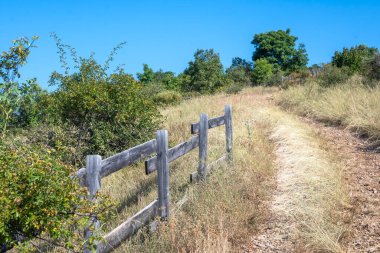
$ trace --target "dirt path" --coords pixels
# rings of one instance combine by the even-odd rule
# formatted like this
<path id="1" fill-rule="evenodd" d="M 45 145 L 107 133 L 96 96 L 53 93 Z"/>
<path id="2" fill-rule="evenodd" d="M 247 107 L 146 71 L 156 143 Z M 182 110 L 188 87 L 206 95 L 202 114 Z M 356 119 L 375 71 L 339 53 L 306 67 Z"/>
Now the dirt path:
<path id="1" fill-rule="evenodd" d="M 248 245 L 241 252 L 380 252 L 380 154 L 365 152 L 360 149 L 366 144 L 344 130 L 331 127 L 326 127 L 310 120 L 294 117 L 276 108 L 267 111 L 263 110 L 257 118 L 272 121 L 271 139 L 276 145 L 276 161 L 278 172 L 276 180 L 277 186 L 273 193 L 273 198 L 269 204 L 269 218 L 258 235 L 254 236 Z"/>
<path id="2" fill-rule="evenodd" d="M 369 144 L 365 141 L 357 138 L 345 130 L 334 127 L 325 126 L 321 123 L 317 123 L 311 120 L 303 119 L 315 128 L 321 136 L 327 140 L 331 148 L 335 150 L 340 156 L 344 165 L 344 170 L 349 188 L 351 201 L 353 209 L 353 215 L 351 227 L 352 234 L 347 243 L 347 252 L 380 252 L 380 153 L 371 152 L 365 151 L 365 147 Z"/>

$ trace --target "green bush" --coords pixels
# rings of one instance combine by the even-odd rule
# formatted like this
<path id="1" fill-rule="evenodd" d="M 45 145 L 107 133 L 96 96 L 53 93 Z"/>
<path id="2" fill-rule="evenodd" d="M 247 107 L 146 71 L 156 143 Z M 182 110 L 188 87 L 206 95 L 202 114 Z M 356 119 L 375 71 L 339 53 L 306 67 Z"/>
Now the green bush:
<path id="1" fill-rule="evenodd" d="M 328 65 L 324 65 L 322 71 L 318 77 L 321 86 L 326 87 L 334 86 L 338 84 L 346 82 L 350 77 L 350 72 L 348 68 L 347 67 L 343 67 L 339 68 L 334 66 Z"/>
<path id="2" fill-rule="evenodd" d="M 50 85 L 58 85 L 58 89 L 52 94 L 48 114 L 54 125 L 62 125 L 70 129 L 74 129 L 76 144 L 72 147 L 81 152 L 75 155 L 82 158 L 87 154 L 98 154 L 104 156 L 108 156 L 126 149 L 152 138 L 155 130 L 160 126 L 160 115 L 150 94 L 144 91 L 142 83 L 135 80 L 132 75 L 126 73 L 121 69 L 108 75 L 109 64 L 117 50 L 121 48 L 123 42 L 114 48 L 104 66 L 98 64 L 92 55 L 88 58 L 77 57 L 73 48 L 63 44 L 57 36 L 53 35 L 59 50 L 62 66 L 66 67 L 64 75 L 53 71 L 50 81 Z M 76 72 L 71 73 L 66 61 L 67 49 L 71 51 Z M 149 68 L 146 64 L 144 67 L 147 73 Z M 143 78 L 145 83 L 150 78 Z"/>
<path id="3" fill-rule="evenodd" d="M 368 61 L 366 65 L 367 66 L 365 75 L 371 80 L 377 81 L 380 80 L 380 54 L 376 54 L 373 58 Z"/>
<path id="4" fill-rule="evenodd" d="M 75 235 L 70 227 L 79 221 L 81 218 L 73 214 L 80 210 L 84 211 L 86 203 L 81 197 L 84 193 L 79 187 L 78 182 L 70 178 L 73 168 L 63 164 L 58 160 L 53 158 L 55 155 L 47 151 L 42 151 L 37 147 L 28 147 L 24 145 L 20 147 L 14 146 L 12 147 L 0 142 L 0 205 L 3 209 L 0 213 L 0 239 L 2 248 L 10 248 L 27 241 L 37 236 L 48 237 L 52 240 L 62 240 L 65 246 L 71 248 L 75 239 Z"/>
<path id="5" fill-rule="evenodd" d="M 236 82 L 233 82 L 226 88 L 225 92 L 228 94 L 236 94 L 243 90 L 243 89 L 245 85 L 241 84 L 243 83 Z"/>
<path id="6" fill-rule="evenodd" d="M 346 67 L 346 71 L 348 71 L 352 74 L 357 73 L 361 74 L 366 72 L 366 61 L 373 58 L 378 52 L 378 48 L 368 47 L 365 45 L 359 45 L 354 47 L 349 48 L 345 48 L 340 52 L 336 51 L 332 59 L 332 65 L 339 68 Z"/>
<path id="7" fill-rule="evenodd" d="M 60 89 L 53 94 L 54 103 L 52 106 L 52 111 L 54 115 L 58 116 L 58 121 L 74 127 L 78 130 L 77 137 L 78 145 L 86 145 L 88 148 L 84 150 L 84 154 L 92 154 L 109 155 L 123 150 L 147 140 L 153 136 L 154 131 L 158 128 L 160 121 L 160 115 L 154 103 L 151 98 L 143 92 L 141 84 L 134 82 L 130 82 L 127 75 L 121 73 L 119 74 L 114 74 L 109 78 L 97 80 L 92 78 L 82 81 L 78 81 L 74 75 L 66 77 L 62 80 Z"/>
<path id="8" fill-rule="evenodd" d="M 162 85 L 155 82 L 151 82 L 153 83 L 143 84 L 141 88 L 142 88 L 142 92 L 144 96 L 153 97 L 157 94 L 161 92 L 165 91 L 165 87 Z"/>
<path id="9" fill-rule="evenodd" d="M 274 68 L 272 64 L 271 65 L 267 59 L 259 59 L 255 61 L 252 76 L 254 83 L 258 85 L 263 84 L 267 84 L 267 83 L 273 74 L 274 70 Z"/>
<path id="10" fill-rule="evenodd" d="M 277 71 L 275 71 L 274 74 L 272 74 L 268 80 L 267 79 L 266 85 L 271 86 L 280 86 L 285 87 L 283 78 L 285 74 L 283 71 L 279 70 Z"/>
<path id="11" fill-rule="evenodd" d="M 153 99 L 155 102 L 162 105 L 177 104 L 182 101 L 182 96 L 180 92 L 174 91 L 162 91 L 154 96 Z"/>

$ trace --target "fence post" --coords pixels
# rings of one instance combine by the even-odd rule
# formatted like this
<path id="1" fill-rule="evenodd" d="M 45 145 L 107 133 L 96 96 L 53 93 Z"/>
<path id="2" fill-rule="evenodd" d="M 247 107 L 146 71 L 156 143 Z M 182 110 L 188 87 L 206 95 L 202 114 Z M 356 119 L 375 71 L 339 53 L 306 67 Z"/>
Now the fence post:
<path id="1" fill-rule="evenodd" d="M 86 167 L 85 182 L 89 192 L 88 197 L 89 201 L 96 202 L 96 192 L 100 189 L 101 185 L 101 180 L 100 173 L 102 157 L 98 155 L 88 155 L 86 158 Z M 84 245 L 84 252 L 87 253 L 92 252 L 91 248 L 88 247 L 89 245 L 88 239 L 98 230 L 100 226 L 99 222 L 96 217 L 91 214 L 88 226 L 85 230 L 85 238 L 86 242 Z M 95 231 L 92 231 L 92 227 L 93 227 Z"/>
<path id="2" fill-rule="evenodd" d="M 199 180 L 205 180 L 207 175 L 207 157 L 208 137 L 208 118 L 207 114 L 202 113 L 200 116 L 199 129 L 199 158 L 198 171 L 198 175 L 197 175 Z"/>
<path id="3" fill-rule="evenodd" d="M 231 163 L 233 162 L 233 140 L 232 121 L 232 106 L 230 105 L 225 105 L 224 109 L 225 113 L 225 121 L 226 141 L 226 149 L 228 162 Z"/>
<path id="4" fill-rule="evenodd" d="M 170 201 L 169 182 L 169 173 L 168 150 L 168 134 L 167 130 L 159 130 L 156 135 L 157 145 L 157 165 L 158 175 L 157 179 L 158 181 L 158 213 L 160 217 L 165 219 L 169 217 L 169 205 Z"/>

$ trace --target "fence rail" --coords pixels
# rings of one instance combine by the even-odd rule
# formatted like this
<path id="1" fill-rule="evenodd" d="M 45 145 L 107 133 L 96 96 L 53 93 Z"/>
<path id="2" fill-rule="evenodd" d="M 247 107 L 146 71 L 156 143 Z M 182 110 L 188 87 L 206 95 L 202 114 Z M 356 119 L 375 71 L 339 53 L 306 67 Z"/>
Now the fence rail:
<path id="1" fill-rule="evenodd" d="M 224 107 L 224 115 L 209 119 L 206 114 L 201 114 L 199 122 L 191 124 L 191 133 L 196 135 L 191 137 L 190 139 L 169 149 L 168 146 L 168 133 L 165 129 L 157 131 L 156 138 L 144 143 L 102 160 L 101 156 L 97 155 L 90 155 L 86 157 L 86 167 L 77 171 L 76 176 L 81 179 L 80 181 L 83 186 L 87 187 L 89 192 L 88 199 L 94 203 L 96 194 L 101 189 L 101 179 L 136 162 L 144 159 L 154 154 L 156 155 L 145 160 L 145 172 L 147 175 L 157 171 L 157 188 L 158 198 L 140 211 L 103 237 L 103 240 L 96 242 L 96 253 L 103 253 L 110 252 L 134 234 L 138 229 L 148 224 L 158 216 L 162 219 L 168 219 L 170 215 L 169 167 L 169 163 L 188 153 L 199 146 L 199 158 L 197 171 L 190 174 L 190 180 L 193 182 L 204 181 L 208 173 L 218 167 L 222 162 L 226 161 L 232 163 L 233 159 L 232 146 L 233 148 L 232 123 L 232 108 L 229 104 Z M 226 146 L 226 155 L 207 165 L 208 155 L 208 130 L 225 124 Z M 89 239 L 100 227 L 99 221 L 95 217 L 91 217 L 88 227 L 85 230 L 85 238 Z M 89 246 L 86 242 L 82 251 L 86 253 L 92 252 Z"/>

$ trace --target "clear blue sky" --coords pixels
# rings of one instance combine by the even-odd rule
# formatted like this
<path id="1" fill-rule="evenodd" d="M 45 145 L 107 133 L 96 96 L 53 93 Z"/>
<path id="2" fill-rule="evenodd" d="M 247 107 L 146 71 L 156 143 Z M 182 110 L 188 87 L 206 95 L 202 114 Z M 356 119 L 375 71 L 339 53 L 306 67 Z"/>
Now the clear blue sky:
<path id="1" fill-rule="evenodd" d="M 53 40 L 49 35 L 54 31 L 66 43 L 76 48 L 80 56 L 89 56 L 91 52 L 95 52 L 95 58 L 100 62 L 104 62 L 111 49 L 119 42 L 126 41 L 126 45 L 119 53 L 111 67 L 115 67 L 120 64 L 125 64 L 126 72 L 134 74 L 142 70 L 142 63 L 147 63 L 155 70 L 162 69 L 179 73 L 184 70 L 198 48 L 205 49 L 212 48 L 219 53 L 224 66 L 229 67 L 232 57 L 240 57 L 250 60 L 254 49 L 250 43 L 254 34 L 272 30 L 291 28 L 293 34 L 299 38 L 298 42 L 305 43 L 309 57 L 309 64 L 326 62 L 330 60 L 334 51 L 362 43 L 380 48 L 380 0 L 345 1 L 341 0 L 305 1 L 247 1 L 221 1 L 100 1 L 95 0 L 89 1 L 38 1 L 2 0 L 0 6 L 1 19 L 0 26 L 1 35 L 0 51 L 6 50 L 11 44 L 11 40 L 23 36 L 37 35 L 41 37 L 37 44 L 38 48 L 33 49 L 28 63 L 22 70 L 23 78 L 37 77 L 41 86 L 47 89 L 47 81 L 51 72 L 55 70 L 61 71 L 57 50 Z"/>

